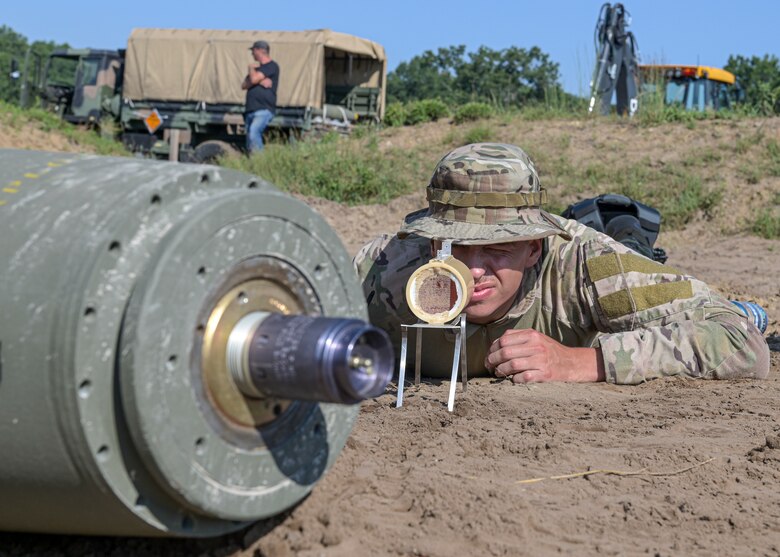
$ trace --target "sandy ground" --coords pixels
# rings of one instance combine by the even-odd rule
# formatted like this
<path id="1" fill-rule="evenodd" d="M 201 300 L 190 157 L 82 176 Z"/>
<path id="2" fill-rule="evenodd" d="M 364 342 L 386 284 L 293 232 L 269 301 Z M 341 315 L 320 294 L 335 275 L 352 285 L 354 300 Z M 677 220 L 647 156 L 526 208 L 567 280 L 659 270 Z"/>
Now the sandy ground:
<path id="1" fill-rule="evenodd" d="M 300 505 L 276 521 L 216 540 L 151 540 L 0 534 L 0 556 L 44 555 L 53 557 L 83 555 L 323 556 L 362 555 L 438 556 L 469 555 L 780 555 L 780 282 L 780 241 L 724 234 L 703 220 L 682 231 L 664 232 L 658 243 L 670 252 L 669 263 L 711 283 L 732 297 L 758 300 L 770 313 L 769 339 L 773 367 L 768 381 L 714 382 L 677 379 L 659 380 L 638 386 L 548 384 L 524 386 L 489 380 L 470 381 L 464 394 L 458 386 L 455 413 L 446 412 L 447 382 L 407 388 L 405 406 L 395 409 L 395 390 L 363 405 L 357 426 L 333 469 Z M 423 206 L 421 195 L 410 195 L 383 207 L 345 207 L 320 200 L 307 200 L 327 217 L 353 254 L 365 240 L 396 225 L 406 213 Z"/>
<path id="2" fill-rule="evenodd" d="M 118 539 L 0 534 L 0 555 L 205 555 L 287 556 L 396 555 L 448 556 L 457 555 L 712 555 L 780 555 L 780 328 L 776 317 L 780 314 L 780 241 L 719 236 L 703 225 L 662 235 L 660 243 L 670 251 L 669 263 L 704 279 L 732 295 L 759 300 L 770 312 L 769 342 L 772 349 L 772 371 L 767 381 L 715 382 L 669 379 L 634 387 L 556 384 L 521 386 L 491 380 L 471 381 L 465 393 L 458 390 L 455 413 L 446 412 L 447 383 L 408 388 L 404 407 L 396 410 L 394 388 L 378 399 L 364 404 L 355 430 L 333 470 L 316 487 L 310 497 L 273 525 L 261 525 L 223 539 L 194 541 Z M 346 208 L 319 200 L 310 201 L 331 221 L 353 254 L 363 240 L 381 231 L 382 223 L 396 222 L 422 202 L 416 195 L 383 206 Z M 525 480 L 569 474 L 579 476 L 521 483 Z"/>

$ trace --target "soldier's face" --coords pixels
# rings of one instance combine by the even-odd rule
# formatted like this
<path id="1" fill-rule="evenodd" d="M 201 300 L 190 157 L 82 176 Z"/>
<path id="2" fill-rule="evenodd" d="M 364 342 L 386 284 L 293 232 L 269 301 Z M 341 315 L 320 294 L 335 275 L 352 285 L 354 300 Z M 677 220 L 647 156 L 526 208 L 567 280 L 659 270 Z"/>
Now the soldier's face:
<path id="1" fill-rule="evenodd" d="M 473 323 L 483 324 L 492 322 L 505 315 L 510 308 L 520 287 L 525 270 L 535 265 L 541 254 L 541 240 L 533 240 L 476 246 L 452 245 L 452 255 L 461 261 L 469 268 L 474 279 L 475 289 L 470 301 L 464 311 L 468 320 Z M 433 245 L 434 251 L 440 249 L 442 243 L 437 241 Z"/>

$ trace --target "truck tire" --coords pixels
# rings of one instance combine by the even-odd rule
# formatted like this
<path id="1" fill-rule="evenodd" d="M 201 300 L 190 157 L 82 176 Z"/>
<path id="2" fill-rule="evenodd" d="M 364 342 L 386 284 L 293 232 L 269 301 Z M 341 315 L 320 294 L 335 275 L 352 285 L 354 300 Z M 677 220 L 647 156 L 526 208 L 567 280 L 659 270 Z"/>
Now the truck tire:
<path id="1" fill-rule="evenodd" d="M 229 156 L 238 154 L 237 148 L 233 145 L 227 142 L 220 140 L 208 140 L 199 144 L 195 149 L 191 158 L 191 162 L 208 164 L 213 163 L 220 157 Z"/>

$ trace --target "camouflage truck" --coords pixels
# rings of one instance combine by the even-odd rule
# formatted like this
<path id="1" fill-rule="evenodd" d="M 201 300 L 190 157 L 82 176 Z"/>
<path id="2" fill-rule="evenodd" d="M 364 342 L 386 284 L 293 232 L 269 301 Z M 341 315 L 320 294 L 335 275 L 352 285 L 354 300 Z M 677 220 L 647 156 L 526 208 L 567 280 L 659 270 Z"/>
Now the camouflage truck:
<path id="1" fill-rule="evenodd" d="M 104 118 L 116 119 L 119 113 L 123 57 L 123 51 L 88 49 L 69 49 L 56 49 L 46 60 L 42 72 L 35 70 L 37 86 L 28 79 L 30 60 L 26 60 L 21 102 L 23 106 L 27 104 L 31 86 L 39 98 L 42 107 L 55 113 L 65 120 L 75 124 L 98 125 Z M 35 65 L 40 66 L 40 60 Z"/>
<path id="2" fill-rule="evenodd" d="M 292 138 L 323 130 L 348 131 L 355 122 L 380 122 L 384 114 L 385 102 L 386 58 L 383 46 L 368 40 L 328 30 L 289 32 L 156 29 L 134 29 L 125 50 L 72 50 L 54 52 L 47 63 L 49 70 L 56 64 L 71 64 L 73 80 L 67 83 L 49 82 L 46 77 L 53 72 L 44 70 L 39 89 L 44 105 L 74 123 L 96 123 L 113 119 L 123 142 L 132 150 L 175 160 L 206 161 L 224 153 L 244 148 L 245 134 L 243 117 L 245 93 L 241 88 L 248 64 L 252 62 L 249 45 L 261 38 L 270 43 L 272 57 L 280 66 L 276 114 L 267 129 Z"/>

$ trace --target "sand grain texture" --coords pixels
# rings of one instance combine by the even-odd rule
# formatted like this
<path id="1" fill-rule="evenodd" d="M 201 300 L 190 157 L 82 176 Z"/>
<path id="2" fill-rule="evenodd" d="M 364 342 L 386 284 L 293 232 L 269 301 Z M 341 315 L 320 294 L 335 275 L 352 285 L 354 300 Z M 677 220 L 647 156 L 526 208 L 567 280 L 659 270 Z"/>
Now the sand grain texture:
<path id="1" fill-rule="evenodd" d="M 670 252 L 669 264 L 697 276 L 736 298 L 758 300 L 768 311 L 772 369 L 768 380 L 739 382 L 668 379 L 636 386 L 547 384 L 520 386 L 492 380 L 471 381 L 465 394 L 458 390 L 455 413 L 446 412 L 447 382 L 407 388 L 404 408 L 394 409 L 394 390 L 363 405 L 358 423 L 335 467 L 300 505 L 276 521 L 216 540 L 160 540 L 0 534 L 0 556 L 145 555 L 164 556 L 356 556 L 563 555 L 780 555 L 780 241 L 721 233 L 731 211 L 743 218 L 737 198 L 725 200 L 720 225 L 700 219 L 683 230 L 663 233 L 658 243 Z M 352 253 L 376 234 L 393 231 L 405 214 L 423 206 L 422 192 L 398 199 L 385 206 L 346 207 L 318 199 L 305 199 L 325 215 Z M 641 157 L 669 158 L 670 136 L 650 128 L 641 141 L 627 144 Z M 673 475 L 591 476 L 519 484 L 520 480 L 601 469 L 670 473 L 691 467 L 688 471 Z M 572 136 L 572 146 L 597 140 L 589 123 L 529 123 L 529 128 L 561 129 Z M 726 136 L 730 127 L 717 122 L 712 131 Z M 775 180 L 755 194 L 769 198 Z M 401 130 L 392 140 L 398 142 L 411 131 Z M 765 126 L 777 134 L 777 119 Z M 613 142 L 628 132 L 618 127 Z M 572 153 L 574 163 L 586 155 Z"/>

